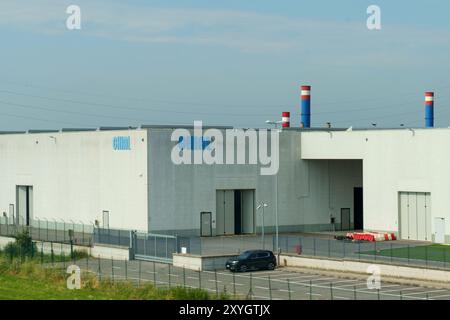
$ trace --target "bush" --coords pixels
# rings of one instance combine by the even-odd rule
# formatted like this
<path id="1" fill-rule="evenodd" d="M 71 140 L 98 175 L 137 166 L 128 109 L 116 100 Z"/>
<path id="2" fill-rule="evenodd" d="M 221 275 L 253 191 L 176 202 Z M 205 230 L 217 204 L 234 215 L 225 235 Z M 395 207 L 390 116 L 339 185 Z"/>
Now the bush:
<path id="1" fill-rule="evenodd" d="M 29 234 L 28 229 L 20 233 L 15 236 L 16 241 L 13 243 L 8 243 L 4 249 L 4 253 L 11 258 L 19 256 L 24 257 L 33 257 L 36 252 L 36 247 L 32 240 L 31 236 Z"/>

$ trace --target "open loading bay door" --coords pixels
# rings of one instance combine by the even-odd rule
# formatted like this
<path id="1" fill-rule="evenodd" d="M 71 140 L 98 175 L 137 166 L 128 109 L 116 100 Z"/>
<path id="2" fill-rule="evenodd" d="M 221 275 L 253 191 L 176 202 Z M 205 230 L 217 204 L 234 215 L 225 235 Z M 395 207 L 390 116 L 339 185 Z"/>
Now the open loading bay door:
<path id="1" fill-rule="evenodd" d="M 254 217 L 255 213 L 254 200 L 254 190 L 216 190 L 216 224 L 215 235 L 228 235 L 250 233 L 254 233 Z"/>

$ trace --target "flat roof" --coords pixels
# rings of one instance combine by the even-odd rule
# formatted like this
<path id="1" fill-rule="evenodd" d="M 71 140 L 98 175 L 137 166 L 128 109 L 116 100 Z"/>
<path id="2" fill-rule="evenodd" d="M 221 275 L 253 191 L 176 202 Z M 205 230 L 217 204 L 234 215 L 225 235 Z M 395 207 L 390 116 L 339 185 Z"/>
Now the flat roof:
<path id="1" fill-rule="evenodd" d="M 115 127 L 111 126 L 107 126 L 95 128 L 71 128 L 51 129 L 31 129 L 26 131 L 22 130 L 0 131 L 0 135 L 13 134 L 41 133 L 76 132 L 110 131 L 121 130 L 155 129 L 194 129 L 194 125 L 169 125 L 142 125 L 138 127 L 136 126 L 120 126 Z M 371 128 L 345 127 L 337 128 L 315 127 L 309 128 L 291 127 L 287 128 L 258 128 L 244 127 L 222 126 L 211 126 L 202 126 L 202 129 L 253 129 L 257 130 L 264 129 L 280 129 L 287 132 L 291 131 L 300 132 L 326 132 L 349 131 L 390 131 L 394 130 L 398 131 L 403 130 L 429 130 L 450 129 L 450 127 L 437 127 L 431 128 L 417 127 L 375 128 L 377 127 Z"/>

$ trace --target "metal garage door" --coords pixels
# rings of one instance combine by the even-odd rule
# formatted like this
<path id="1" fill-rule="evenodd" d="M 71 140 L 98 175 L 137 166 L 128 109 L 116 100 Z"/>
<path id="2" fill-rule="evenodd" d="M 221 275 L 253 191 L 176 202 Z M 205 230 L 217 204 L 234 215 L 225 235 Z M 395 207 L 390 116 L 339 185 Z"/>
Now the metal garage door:
<path id="1" fill-rule="evenodd" d="M 400 237 L 403 239 L 416 240 L 431 241 L 431 197 L 430 193 L 408 192 L 399 192 L 399 203 Z"/>
<path id="2" fill-rule="evenodd" d="M 216 235 L 230 235 L 234 234 L 234 190 L 217 190 L 216 193 Z"/>

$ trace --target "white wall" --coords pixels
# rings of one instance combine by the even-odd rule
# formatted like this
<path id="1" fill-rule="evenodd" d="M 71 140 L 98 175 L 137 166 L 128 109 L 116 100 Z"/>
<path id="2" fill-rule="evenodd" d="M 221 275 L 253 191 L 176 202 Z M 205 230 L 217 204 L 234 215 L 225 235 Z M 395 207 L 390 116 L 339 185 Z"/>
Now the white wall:
<path id="1" fill-rule="evenodd" d="M 275 229 L 276 176 L 263 176 L 259 174 L 259 165 L 174 165 L 171 161 L 171 151 L 175 143 L 170 141 L 171 128 L 149 129 L 149 173 L 150 177 L 149 200 L 149 230 L 161 232 L 186 230 L 199 235 L 200 221 L 200 211 L 216 212 L 216 190 L 249 189 L 255 190 L 255 203 L 265 202 L 270 205 L 265 210 L 265 230 L 272 233 Z M 301 161 L 301 135 L 299 131 L 288 130 L 280 133 L 280 165 L 278 177 L 278 220 L 281 232 L 310 231 L 327 229 L 332 213 L 340 223 L 340 208 L 351 208 L 351 214 L 353 218 L 353 187 L 362 187 L 362 174 L 361 161 Z M 255 217 L 256 230 L 262 226 L 262 213 L 256 210 Z"/>
<path id="2" fill-rule="evenodd" d="M 302 159 L 363 159 L 364 225 L 364 229 L 398 231 L 398 195 L 399 191 L 420 192 L 430 192 L 432 204 L 432 217 L 446 217 L 446 235 L 450 235 L 450 129 L 405 129 L 401 130 L 366 130 L 347 132 L 302 132 Z"/>
<path id="3" fill-rule="evenodd" d="M 102 210 L 110 210 L 110 227 L 147 230 L 147 136 L 145 130 L 119 130 L 112 131 L 77 132 L 24 134 L 8 134 L 0 135 L 0 214 L 8 211 L 9 204 L 16 204 L 16 185 L 33 185 L 33 217 L 89 223 L 102 218 Z M 113 140 L 114 136 L 131 136 L 131 150 L 113 150 Z"/>

